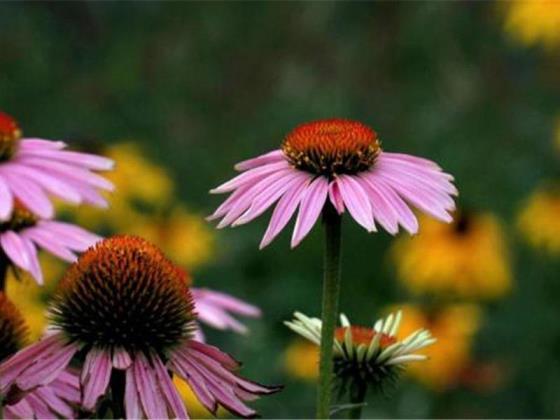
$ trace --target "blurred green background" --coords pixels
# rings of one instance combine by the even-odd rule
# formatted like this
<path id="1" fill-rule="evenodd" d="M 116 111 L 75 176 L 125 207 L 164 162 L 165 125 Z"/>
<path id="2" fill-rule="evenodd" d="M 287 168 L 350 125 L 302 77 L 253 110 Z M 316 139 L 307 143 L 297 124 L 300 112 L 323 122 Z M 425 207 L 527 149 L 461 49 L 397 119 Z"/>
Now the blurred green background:
<path id="1" fill-rule="evenodd" d="M 517 213 L 537 186 L 558 176 L 558 153 L 553 144 L 555 124 L 560 107 L 560 48 L 553 50 L 517 43 L 503 27 L 508 5 L 490 2 L 272 3 L 207 3 L 159 2 L 131 3 L 43 2 L 39 3 L 5 3 L 0 6 L 0 108 L 18 118 L 26 135 L 66 140 L 73 146 L 110 145 L 126 140 L 142 146 L 147 158 L 166 169 L 175 182 L 177 198 L 199 215 L 210 214 L 223 198 L 208 195 L 208 190 L 232 176 L 234 163 L 278 147 L 284 135 L 300 122 L 335 116 L 360 120 L 377 129 L 385 150 L 415 154 L 433 159 L 456 177 L 460 206 L 475 212 L 490 212 L 502 220 L 512 264 L 513 286 L 508 294 L 482 304 L 483 321 L 473 340 L 471 360 L 497 366 L 500 379 L 487 388 L 458 381 L 437 391 L 408 377 L 389 397 L 370 398 L 365 417 L 560 417 L 560 351 L 559 258 L 530 247 L 516 229 Z M 216 288 L 261 306 L 265 317 L 248 321 L 252 334 L 245 336 L 205 329 L 209 340 L 244 361 L 244 374 L 265 383 L 285 383 L 285 391 L 255 403 L 263 417 L 312 417 L 315 393 L 313 384 L 286 374 L 283 355 L 294 337 L 282 324 L 296 310 L 319 315 L 323 234 L 318 225 L 298 249 L 290 250 L 286 231 L 269 248 L 257 250 L 270 213 L 247 226 L 215 232 L 213 258 L 192 270 L 196 285 Z M 412 294 L 398 281 L 388 253 L 394 239 L 384 233 L 369 235 L 347 218 L 344 225 L 343 279 L 341 309 L 359 324 L 370 324 L 389 305 L 402 302 L 425 303 L 428 298 Z"/>

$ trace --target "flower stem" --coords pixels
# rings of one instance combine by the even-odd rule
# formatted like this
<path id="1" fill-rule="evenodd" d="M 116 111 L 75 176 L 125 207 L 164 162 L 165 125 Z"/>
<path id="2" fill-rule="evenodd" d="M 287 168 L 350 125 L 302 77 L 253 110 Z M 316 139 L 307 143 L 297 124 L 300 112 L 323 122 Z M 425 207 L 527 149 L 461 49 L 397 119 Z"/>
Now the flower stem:
<path id="1" fill-rule="evenodd" d="M 113 369 L 111 376 L 110 382 L 111 390 L 111 407 L 113 414 L 113 418 L 117 419 L 121 419 L 126 418 L 125 415 L 124 401 L 125 397 L 125 388 L 126 380 L 124 371 Z"/>
<path id="2" fill-rule="evenodd" d="M 349 413 L 349 419 L 360 419 L 362 410 L 364 406 L 365 397 L 367 392 L 367 384 L 362 384 L 357 387 L 356 393 L 351 393 L 350 401 L 353 406 Z"/>
<path id="3" fill-rule="evenodd" d="M 328 201 L 323 211 L 323 221 L 325 229 L 325 251 L 322 308 L 322 324 L 320 354 L 319 375 L 317 405 L 316 418 L 329 418 L 333 372 L 333 352 L 334 336 L 338 307 L 340 284 L 340 261 L 341 239 L 341 217 Z"/>
<path id="4" fill-rule="evenodd" d="M 0 292 L 4 292 L 6 288 L 6 284 L 8 269 L 10 264 L 10 260 L 9 259 L 1 249 L 0 251 Z"/>

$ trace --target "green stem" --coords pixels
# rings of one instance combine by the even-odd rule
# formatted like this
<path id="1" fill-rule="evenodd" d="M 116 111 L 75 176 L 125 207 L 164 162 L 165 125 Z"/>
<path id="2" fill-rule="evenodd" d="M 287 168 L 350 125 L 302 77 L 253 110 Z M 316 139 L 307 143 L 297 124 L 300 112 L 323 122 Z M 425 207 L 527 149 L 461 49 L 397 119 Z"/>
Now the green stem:
<path id="1" fill-rule="evenodd" d="M 340 283 L 340 260 L 341 238 L 341 218 L 331 204 L 327 203 L 323 211 L 323 221 L 325 229 L 325 251 L 322 308 L 322 327 L 320 352 L 319 375 L 317 405 L 316 418 L 329 418 L 333 373 L 333 351 L 335 327 L 337 318 Z"/>
<path id="2" fill-rule="evenodd" d="M 349 415 L 349 419 L 360 419 L 362 410 L 364 403 L 367 390 L 367 384 L 363 384 L 358 387 L 356 393 L 351 394 L 350 401 L 354 407 L 350 410 Z"/>

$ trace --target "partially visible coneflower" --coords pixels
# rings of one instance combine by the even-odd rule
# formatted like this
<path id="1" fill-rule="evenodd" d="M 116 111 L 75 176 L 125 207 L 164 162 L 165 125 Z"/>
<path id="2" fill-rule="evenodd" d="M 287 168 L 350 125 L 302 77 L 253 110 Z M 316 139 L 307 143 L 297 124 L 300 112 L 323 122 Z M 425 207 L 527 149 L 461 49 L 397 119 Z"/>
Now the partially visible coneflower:
<path id="1" fill-rule="evenodd" d="M 100 242 L 85 253 L 68 270 L 58 286 L 52 307 L 52 334 L 38 343 L 24 349 L 0 366 L 0 391 L 16 388 L 24 392 L 51 383 L 79 352 L 85 359 L 81 368 L 82 408 L 94 413 L 110 388 L 114 416 L 131 418 L 188 418 L 187 412 L 173 383 L 171 375 L 177 375 L 187 382 L 204 406 L 213 413 L 220 405 L 239 416 L 252 416 L 256 413 L 242 402 L 255 399 L 258 395 L 274 393 L 279 388 L 262 386 L 242 378 L 235 373 L 239 366 L 238 362 L 216 348 L 192 339 L 195 317 L 193 301 L 189 288 L 177 269 L 155 246 L 140 238 L 127 236 L 118 236 Z"/>
<path id="2" fill-rule="evenodd" d="M 427 360 L 427 356 L 414 353 L 436 342 L 429 331 L 425 329 L 418 329 L 402 340 L 397 338 L 403 313 L 399 311 L 375 322 L 374 327 L 367 327 L 351 325 L 347 317 L 341 313 L 340 320 L 342 325 L 334 331 L 334 371 L 340 393 L 349 392 L 352 404 L 358 404 L 351 412 L 353 418 L 359 418 L 360 413 L 368 388 L 381 389 L 389 383 L 395 383 L 404 366 L 411 362 Z M 284 323 L 292 330 L 318 346 L 321 344 L 322 323 L 319 318 L 310 318 L 301 313 L 295 312 L 293 321 Z"/>
<path id="3" fill-rule="evenodd" d="M 191 292 L 195 303 L 196 312 L 199 320 L 215 328 L 222 330 L 227 330 L 229 329 L 242 334 L 248 331 L 246 326 L 231 315 L 239 315 L 249 317 L 259 317 L 262 311 L 257 307 L 232 296 L 224 293 L 205 288 L 191 288 Z"/>
<path id="4" fill-rule="evenodd" d="M 16 199 L 9 221 L 0 222 L 0 290 L 4 289 L 4 283 L 8 267 L 12 266 L 30 273 L 37 283 L 41 285 L 43 281 L 43 276 L 36 249 L 43 249 L 56 256 L 66 261 L 72 262 L 76 260 L 76 252 L 82 252 L 98 241 L 100 237 L 77 226 L 68 223 L 46 219 L 40 219 L 32 213 Z"/>
<path id="5" fill-rule="evenodd" d="M 421 217 L 423 229 L 421 234 L 411 238 L 403 237 L 397 239 L 391 248 L 391 258 L 396 266 L 398 278 L 412 293 L 427 294 L 456 298 L 495 299 L 501 297 L 511 290 L 512 284 L 511 262 L 505 232 L 498 218 L 490 213 L 462 210 L 457 212 L 453 223 L 447 224 Z"/>
<path id="6" fill-rule="evenodd" d="M 60 416 L 67 418 L 75 417 L 76 413 L 74 406 L 80 401 L 79 379 L 71 370 L 63 371 L 55 381 L 44 387 L 38 387 L 25 396 L 18 395 L 17 391 L 6 395 L 0 389 L 0 418 L 16 419 L 39 418 L 56 418 Z M 14 354 L 23 347 L 27 333 L 27 328 L 23 318 L 15 306 L 4 294 L 0 291 L 0 363 Z"/>
<path id="7" fill-rule="evenodd" d="M 299 125 L 287 135 L 279 149 L 240 163 L 234 166 L 241 174 L 212 190 L 211 193 L 232 193 L 208 219 L 219 219 L 218 228 L 241 225 L 250 222 L 275 205 L 268 227 L 260 244 L 261 248 L 267 246 L 286 226 L 297 211 L 291 242 L 292 248 L 297 246 L 309 232 L 322 213 L 326 239 L 322 314 L 324 325 L 320 356 L 320 374 L 318 386 L 317 417 L 326 418 L 329 414 L 333 339 L 338 303 L 340 268 L 340 231 L 341 215 L 347 210 L 351 217 L 369 232 L 377 231 L 376 222 L 393 236 L 402 227 L 411 234 L 418 232 L 418 222 L 411 208 L 415 208 L 445 222 L 453 221 L 450 212 L 455 209 L 454 196 L 458 194 L 451 175 L 446 173 L 435 163 L 429 160 L 405 154 L 385 152 L 375 131 L 360 122 L 343 119 L 326 119 Z"/>
<path id="8" fill-rule="evenodd" d="M 9 220 L 12 214 L 15 199 L 19 199 L 28 210 L 42 218 L 51 218 L 55 214 L 49 195 L 54 195 L 71 204 L 85 203 L 104 207 L 108 205 L 106 201 L 97 190 L 113 190 L 112 184 L 104 178 L 94 172 L 112 169 L 114 161 L 97 155 L 67 151 L 65 142 L 34 138 L 22 138 L 22 132 L 18 124 L 10 115 L 0 112 L 0 220 Z"/>

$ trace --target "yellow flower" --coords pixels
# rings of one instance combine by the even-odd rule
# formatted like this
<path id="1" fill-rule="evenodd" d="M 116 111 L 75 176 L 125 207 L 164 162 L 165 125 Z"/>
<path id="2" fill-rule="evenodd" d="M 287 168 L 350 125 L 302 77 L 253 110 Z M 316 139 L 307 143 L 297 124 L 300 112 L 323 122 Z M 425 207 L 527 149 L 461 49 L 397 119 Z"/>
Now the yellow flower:
<path id="1" fill-rule="evenodd" d="M 78 224 L 93 230 L 107 228 L 116 231 L 121 231 L 142 222 L 144 214 L 158 212 L 167 207 L 172 199 L 173 191 L 173 183 L 169 175 L 164 169 L 148 160 L 137 145 L 130 143 L 121 143 L 109 147 L 104 154 L 116 162 L 115 170 L 107 174 L 107 178 L 115 185 L 115 192 L 108 197 L 110 204 L 110 209 L 97 209 L 89 207 L 80 207 L 79 211 L 72 212 Z"/>
<path id="2" fill-rule="evenodd" d="M 533 46 L 539 44 L 548 49 L 551 49 L 560 46 L 560 2 L 557 0 L 515 0 L 502 3 L 505 10 L 505 30 L 517 41 L 526 46 Z"/>
<path id="3" fill-rule="evenodd" d="M 453 224 L 445 224 L 426 217 L 421 217 L 421 227 L 420 234 L 414 237 L 402 237 L 395 242 L 391 251 L 391 258 L 396 264 L 399 279 L 414 293 L 431 293 L 472 298 L 494 298 L 502 296 L 511 289 L 512 276 L 509 256 L 501 225 L 495 217 L 489 214 L 479 214 L 463 213 L 457 215 Z"/>
<path id="4" fill-rule="evenodd" d="M 299 338 L 290 343 L 290 344 L 283 356 L 285 370 L 292 377 L 306 381 L 316 381 L 318 374 L 319 352 L 318 346 L 306 340 L 300 339 Z"/>
<path id="5" fill-rule="evenodd" d="M 402 339 L 419 328 L 425 328 L 430 330 L 432 334 L 437 340 L 437 345 L 431 346 L 420 352 L 430 357 L 423 364 L 412 364 L 406 369 L 409 375 L 433 390 L 442 391 L 451 388 L 459 383 L 466 368 L 470 365 L 471 359 L 470 355 L 474 335 L 479 329 L 481 321 L 481 315 L 480 310 L 477 306 L 464 304 L 443 307 L 432 311 L 426 311 L 415 305 L 396 305 L 390 308 L 389 312 L 401 307 L 403 313 L 402 322 L 397 338 Z"/>
<path id="6" fill-rule="evenodd" d="M 11 269 L 8 274 L 6 294 L 22 314 L 29 329 L 28 341 L 33 342 L 38 340 L 43 334 L 47 325 L 47 313 L 48 301 L 58 281 L 61 277 L 67 264 L 52 256 L 47 254 L 40 254 L 40 262 L 45 278 L 45 286 L 40 288 L 26 272 L 19 271 L 17 279 L 14 275 Z"/>
<path id="7" fill-rule="evenodd" d="M 175 206 L 169 214 L 161 217 L 148 219 L 143 222 L 129 228 L 126 232 L 143 237 L 157 245 L 177 264 L 188 267 L 192 269 L 208 261 L 214 251 L 214 238 L 213 231 L 209 229 L 202 216 L 191 213 L 181 206 Z"/>
<path id="8" fill-rule="evenodd" d="M 194 419 L 213 418 L 211 414 L 199 401 L 191 389 L 185 381 L 179 379 L 176 375 L 173 379 L 174 384 L 178 391 L 187 408 L 189 416 Z M 217 412 L 217 417 L 223 418 L 229 415 L 224 409 L 220 407 Z"/>
<path id="9" fill-rule="evenodd" d="M 517 221 L 517 225 L 520 231 L 529 243 L 536 248 L 541 249 L 551 254 L 560 255 L 560 192 L 556 189 L 552 188 L 541 187 L 529 197 L 524 207 L 520 212 Z"/>

